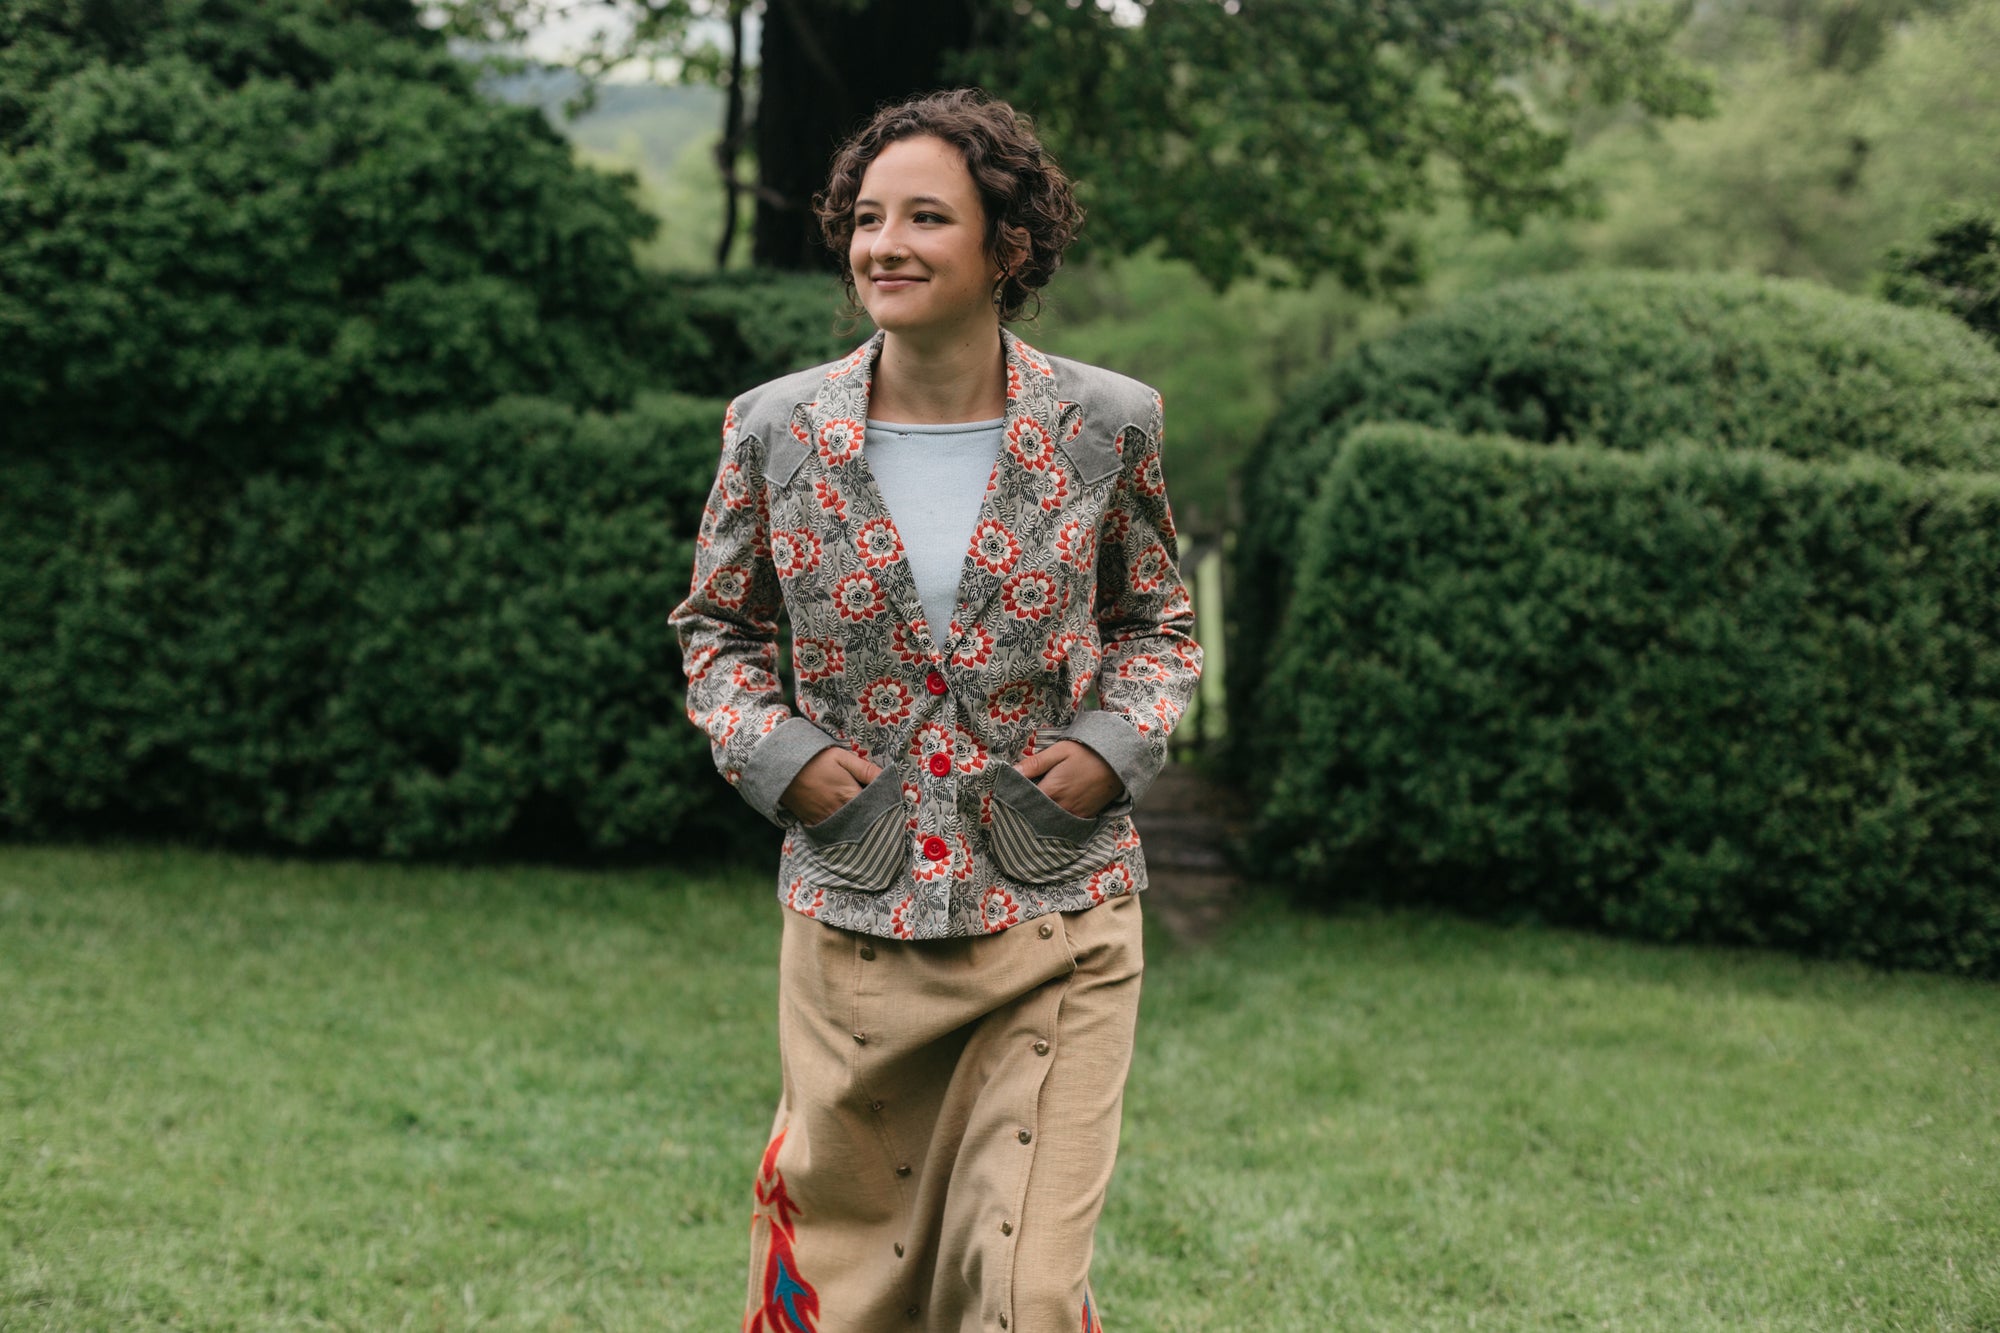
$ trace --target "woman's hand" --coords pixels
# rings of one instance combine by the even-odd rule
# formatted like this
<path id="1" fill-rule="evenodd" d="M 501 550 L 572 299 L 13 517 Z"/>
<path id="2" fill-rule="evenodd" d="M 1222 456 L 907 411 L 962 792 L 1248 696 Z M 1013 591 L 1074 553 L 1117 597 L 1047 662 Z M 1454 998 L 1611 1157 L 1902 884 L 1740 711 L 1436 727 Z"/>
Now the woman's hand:
<path id="1" fill-rule="evenodd" d="M 780 803 L 807 824 L 819 823 L 855 796 L 882 771 L 880 767 L 840 746 L 829 746 L 821 750 L 800 769 L 780 799 Z"/>
<path id="2" fill-rule="evenodd" d="M 1124 785 L 1115 770 L 1094 751 L 1080 742 L 1063 740 L 1022 759 L 1016 766 L 1023 775 L 1038 781 L 1042 791 L 1064 809 L 1083 818 L 1093 818 L 1121 795 Z"/>

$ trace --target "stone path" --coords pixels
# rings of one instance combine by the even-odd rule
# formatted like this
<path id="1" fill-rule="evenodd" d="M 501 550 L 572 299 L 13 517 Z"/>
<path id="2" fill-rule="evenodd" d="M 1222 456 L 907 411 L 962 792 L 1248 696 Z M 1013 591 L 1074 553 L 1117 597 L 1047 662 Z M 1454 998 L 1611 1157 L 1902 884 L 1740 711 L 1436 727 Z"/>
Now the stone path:
<path id="1" fill-rule="evenodd" d="M 1159 916 L 1171 934 L 1182 943 L 1201 943 L 1228 918 L 1239 882 L 1223 854 L 1227 838 L 1241 828 L 1246 813 L 1237 793 L 1186 763 L 1168 763 L 1132 815 L 1142 841 L 1149 879 L 1145 907 Z"/>

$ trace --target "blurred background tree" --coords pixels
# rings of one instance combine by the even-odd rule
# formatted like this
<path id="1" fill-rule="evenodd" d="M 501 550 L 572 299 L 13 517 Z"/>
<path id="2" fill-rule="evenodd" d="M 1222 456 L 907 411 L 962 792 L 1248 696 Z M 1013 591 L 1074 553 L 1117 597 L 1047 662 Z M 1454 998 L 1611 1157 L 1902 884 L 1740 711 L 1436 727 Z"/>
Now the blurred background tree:
<path id="1" fill-rule="evenodd" d="M 758 6 L 735 0 L 609 0 L 602 8 L 611 20 L 570 62 L 587 86 L 624 63 L 647 60 L 683 76 L 718 80 L 728 93 L 719 155 L 731 192 L 755 195 L 754 263 L 789 270 L 823 267 L 807 207 L 835 145 L 879 104 L 946 83 L 977 82 L 1032 112 L 1085 188 L 1094 244 L 1129 253 L 1156 242 L 1219 288 L 1250 274 L 1301 280 L 1329 271 L 1354 290 L 1406 285 L 1419 275 L 1397 215 L 1425 211 L 1450 185 L 1479 221 L 1514 229 L 1534 213 L 1574 211 L 1589 191 L 1560 173 L 1568 137 L 1559 120 L 1583 104 L 1633 104 L 1650 116 L 1705 109 L 1705 83 L 1666 49 L 1677 17 L 1661 9 L 1609 15 L 1570 0 L 1412 0 L 1250 4 L 1204 0 L 1077 4 L 1062 0 L 784 0 Z M 490 41 L 520 40 L 568 9 L 557 0 L 436 0 L 446 30 Z M 756 184 L 737 178 L 734 149 L 756 146 Z M 762 36 L 754 71 L 743 48 L 753 11 Z M 744 134 L 746 87 L 756 77 L 754 131 Z"/>

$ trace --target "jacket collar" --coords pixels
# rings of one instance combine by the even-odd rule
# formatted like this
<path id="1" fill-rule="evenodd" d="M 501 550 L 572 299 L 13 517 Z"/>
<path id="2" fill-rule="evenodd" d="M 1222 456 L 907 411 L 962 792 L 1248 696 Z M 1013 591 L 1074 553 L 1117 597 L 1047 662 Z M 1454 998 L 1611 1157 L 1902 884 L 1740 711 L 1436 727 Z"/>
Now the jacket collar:
<path id="1" fill-rule="evenodd" d="M 848 546 L 846 563 L 868 569 L 881 582 L 891 608 L 917 643 L 927 642 L 914 631 L 923 623 L 935 658 L 947 656 L 1003 584 L 1021 554 L 1046 548 L 1066 518 L 1064 511 L 1085 480 L 1063 447 L 1082 430 L 1081 408 L 1059 399 L 1055 368 L 1049 359 L 1004 327 L 1001 331 L 1007 378 L 1004 441 L 987 484 L 974 532 L 996 523 L 1005 534 L 996 544 L 1017 553 L 1001 562 L 979 559 L 969 543 L 961 568 L 954 632 L 951 626 L 929 626 L 898 533 L 892 547 L 882 541 L 882 524 L 894 531 L 893 519 L 862 453 L 874 372 L 883 342 L 880 330 L 825 374 L 812 401 L 794 407 L 789 440 L 772 442 L 798 458 L 772 468 L 778 477 L 788 477 L 807 454 L 816 454 L 826 469 L 825 478 L 845 504 L 819 511 L 826 526 L 820 535 Z"/>

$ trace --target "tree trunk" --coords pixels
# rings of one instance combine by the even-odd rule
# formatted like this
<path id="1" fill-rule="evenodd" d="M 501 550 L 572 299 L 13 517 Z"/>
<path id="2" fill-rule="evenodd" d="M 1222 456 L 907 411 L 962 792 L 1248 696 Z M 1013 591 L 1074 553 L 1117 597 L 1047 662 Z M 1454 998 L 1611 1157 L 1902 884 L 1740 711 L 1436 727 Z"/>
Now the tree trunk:
<path id="1" fill-rule="evenodd" d="M 754 135 L 760 185 L 753 231 L 753 259 L 759 265 L 797 271 L 828 267 L 836 263 L 820 242 L 809 201 L 823 187 L 833 149 L 882 104 L 941 86 L 943 62 L 973 41 L 979 0 L 872 0 L 858 9 L 842 0 L 769 0 L 762 28 L 759 92 Z"/>

